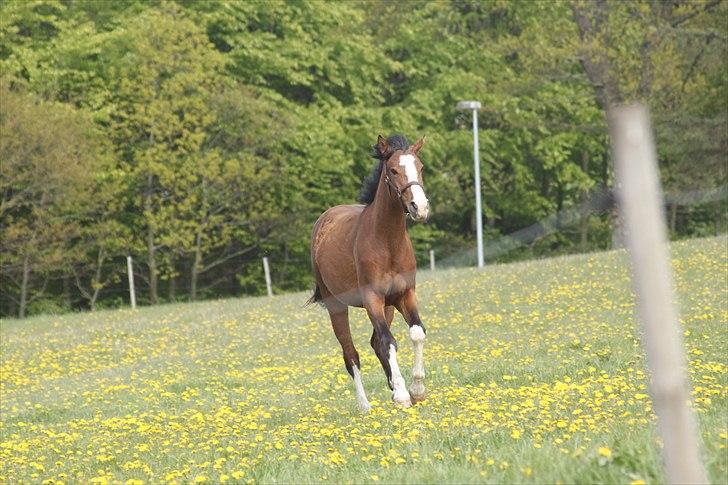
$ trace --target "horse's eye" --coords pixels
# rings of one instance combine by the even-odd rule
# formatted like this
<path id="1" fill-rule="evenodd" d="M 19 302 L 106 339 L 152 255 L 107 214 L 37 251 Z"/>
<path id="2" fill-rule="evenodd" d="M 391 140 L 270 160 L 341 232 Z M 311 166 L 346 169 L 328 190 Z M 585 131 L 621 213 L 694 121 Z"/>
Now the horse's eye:
<path id="1" fill-rule="evenodd" d="M 394 168 L 390 168 L 390 173 L 394 175 L 397 175 L 398 173 L 398 171 Z"/>

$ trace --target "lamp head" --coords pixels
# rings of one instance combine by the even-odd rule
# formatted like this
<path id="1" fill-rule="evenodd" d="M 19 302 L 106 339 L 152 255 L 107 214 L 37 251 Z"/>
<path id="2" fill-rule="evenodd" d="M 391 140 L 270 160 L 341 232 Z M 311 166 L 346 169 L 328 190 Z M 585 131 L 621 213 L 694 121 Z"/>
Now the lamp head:
<path id="1" fill-rule="evenodd" d="M 481 108 L 481 103 L 477 101 L 471 101 L 461 101 L 457 103 L 457 109 L 464 110 L 476 110 Z"/>

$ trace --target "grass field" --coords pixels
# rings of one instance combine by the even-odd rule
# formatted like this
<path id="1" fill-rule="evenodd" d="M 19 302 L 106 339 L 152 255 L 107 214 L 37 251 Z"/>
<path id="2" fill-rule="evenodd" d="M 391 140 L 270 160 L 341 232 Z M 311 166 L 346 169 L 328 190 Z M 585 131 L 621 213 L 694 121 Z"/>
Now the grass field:
<path id="1" fill-rule="evenodd" d="M 407 410 L 394 407 L 380 367 L 368 344 L 371 327 L 361 310 L 351 311 L 353 335 L 362 359 L 364 383 L 374 409 L 364 416 L 357 411 L 353 390 L 325 312 L 319 307 L 301 308 L 308 294 L 197 303 L 2 322 L 0 482 L 287 482 L 581 482 L 655 483 L 664 480 L 631 294 L 626 256 L 622 251 L 489 267 L 420 273 L 418 292 L 428 337 L 425 348 L 428 400 Z M 728 379 L 726 361 L 728 350 L 727 241 L 726 237 L 675 243 L 672 249 L 696 408 L 711 482 L 727 483 L 726 432 Z M 401 346 L 399 360 L 408 384 L 412 357 L 406 326 L 398 315 L 392 329 Z"/>

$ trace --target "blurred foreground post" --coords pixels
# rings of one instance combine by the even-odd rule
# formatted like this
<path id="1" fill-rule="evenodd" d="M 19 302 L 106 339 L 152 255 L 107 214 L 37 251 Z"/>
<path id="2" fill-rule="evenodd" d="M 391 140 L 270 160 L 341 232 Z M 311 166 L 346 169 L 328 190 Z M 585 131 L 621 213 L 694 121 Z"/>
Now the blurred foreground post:
<path id="1" fill-rule="evenodd" d="M 132 309 L 136 309 L 136 303 L 134 281 L 132 260 L 131 256 L 127 256 L 127 266 L 129 286 L 130 298 L 131 305 Z"/>
<path id="2" fill-rule="evenodd" d="M 435 271 L 435 259 L 434 250 L 430 250 L 429 252 L 430 258 L 430 269 L 433 271 Z"/>
<path id="3" fill-rule="evenodd" d="M 687 364 L 673 291 L 673 281 L 666 239 L 666 233 L 654 144 L 647 109 L 639 104 L 614 109 L 609 118 L 618 187 L 617 194 L 632 265 L 633 284 L 637 297 L 639 314 L 643 324 L 643 341 L 651 377 L 651 392 L 655 411 L 658 418 L 658 430 L 664 445 L 663 453 L 667 479 L 671 483 L 708 483 L 702 462 L 695 416 L 688 407 L 689 395 L 685 371 Z"/>
<path id="4" fill-rule="evenodd" d="M 268 259 L 267 257 L 263 257 L 263 263 L 265 278 L 265 280 L 267 288 L 267 293 L 269 297 L 273 296 L 271 284 L 271 280 L 270 275 Z"/>

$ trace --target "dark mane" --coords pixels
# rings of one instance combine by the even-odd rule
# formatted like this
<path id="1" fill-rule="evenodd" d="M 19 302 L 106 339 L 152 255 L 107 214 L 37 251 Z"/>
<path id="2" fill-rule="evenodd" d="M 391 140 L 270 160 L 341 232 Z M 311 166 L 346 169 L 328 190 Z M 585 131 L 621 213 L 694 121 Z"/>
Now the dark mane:
<path id="1" fill-rule="evenodd" d="M 371 173 L 362 183 L 358 200 L 362 203 L 367 205 L 373 202 L 376 194 L 381 174 L 387 154 L 380 153 L 376 144 L 372 148 L 371 156 L 378 160 Z M 403 135 L 392 135 L 386 139 L 391 152 L 398 150 L 406 150 L 411 145 Z"/>

